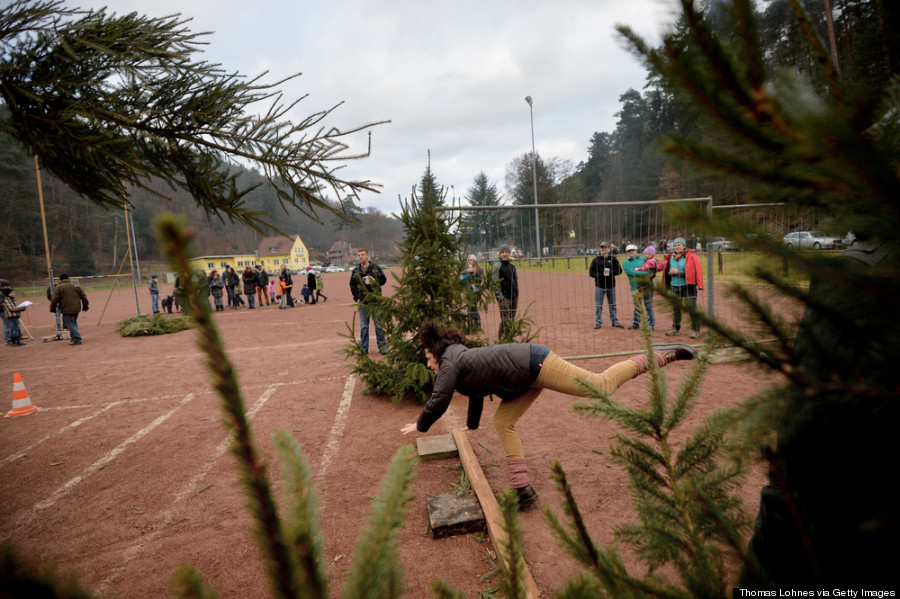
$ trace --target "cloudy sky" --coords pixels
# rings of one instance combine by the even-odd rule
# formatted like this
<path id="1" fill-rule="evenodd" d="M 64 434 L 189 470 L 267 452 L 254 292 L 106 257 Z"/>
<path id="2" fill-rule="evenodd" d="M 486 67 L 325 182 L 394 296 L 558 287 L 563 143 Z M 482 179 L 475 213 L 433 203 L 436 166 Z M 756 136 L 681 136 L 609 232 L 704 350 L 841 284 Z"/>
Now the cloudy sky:
<path id="1" fill-rule="evenodd" d="M 372 180 L 383 185 L 381 194 L 364 194 L 361 205 L 393 213 L 399 211 L 398 195 L 407 198 L 424 171 L 430 150 L 433 173 L 452 195 L 463 196 L 480 170 L 504 193 L 506 165 L 531 149 L 531 123 L 526 96 L 533 97 L 535 148 L 541 157 L 571 160 L 573 167 L 587 158 L 586 149 L 592 132 L 614 130 L 619 96 L 629 88 L 642 89 L 646 74 L 613 29 L 618 24 L 628 25 L 654 44 L 673 17 L 673 0 L 456 0 L 448 3 L 425 0 L 160 0 L 84 0 L 67 4 L 84 8 L 106 7 L 119 14 L 137 11 L 159 16 L 176 13 L 192 18 L 191 30 L 211 32 L 203 58 L 248 75 L 269 71 L 272 80 L 300 71 L 303 75 L 283 87 L 289 100 L 309 94 L 296 108 L 298 118 L 343 102 L 327 123 L 343 129 L 383 120 L 392 121 L 372 129 L 372 157 L 349 163 L 342 173 L 347 177 Z M 364 136 L 353 150 L 366 151 Z"/>

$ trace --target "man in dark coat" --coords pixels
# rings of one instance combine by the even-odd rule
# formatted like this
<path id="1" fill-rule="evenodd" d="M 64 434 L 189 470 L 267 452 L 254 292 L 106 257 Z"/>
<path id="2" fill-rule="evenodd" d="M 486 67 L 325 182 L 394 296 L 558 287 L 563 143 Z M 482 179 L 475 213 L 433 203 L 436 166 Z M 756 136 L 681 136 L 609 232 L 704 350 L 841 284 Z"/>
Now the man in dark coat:
<path id="1" fill-rule="evenodd" d="M 255 274 L 257 282 L 257 302 L 261 308 L 264 300 L 267 306 L 270 305 L 270 300 L 267 289 L 269 278 L 267 273 L 261 264 L 257 264 L 256 267 Z"/>
<path id="2" fill-rule="evenodd" d="M 381 287 L 388 282 L 382 268 L 370 261 L 368 249 L 358 249 L 359 264 L 353 269 L 350 279 L 350 288 L 355 302 L 359 303 L 360 331 L 360 345 L 363 351 L 367 353 L 369 344 L 369 324 L 370 316 L 374 323 L 376 334 L 376 340 L 380 353 L 384 354 L 386 350 L 386 343 L 374 304 L 374 298 L 381 295 Z"/>
<path id="3" fill-rule="evenodd" d="M 608 301 L 610 318 L 612 326 L 618 328 L 624 328 L 617 318 L 616 293 L 616 284 L 615 277 L 623 272 L 621 265 L 616 257 L 610 254 L 610 243 L 602 242 L 600 246 L 600 254 L 595 257 L 589 268 L 589 275 L 595 280 L 595 317 L 594 330 L 602 327 L 602 308 L 605 297 Z"/>
<path id="4" fill-rule="evenodd" d="M 499 251 L 499 261 L 492 266 L 492 280 L 498 284 L 495 294 L 500 310 L 500 320 L 499 337 L 502 339 L 506 338 L 510 330 L 510 323 L 516 316 L 519 291 L 516 268 L 510 259 L 510 249 L 508 245 L 502 245 Z"/>
<path id="5" fill-rule="evenodd" d="M 80 311 L 87 311 L 89 307 L 89 302 L 83 290 L 78 286 L 72 284 L 67 274 L 60 274 L 59 283 L 54 289 L 51 297 L 50 312 L 54 313 L 59 308 L 65 328 L 70 332 L 70 345 L 81 345 L 83 340 L 78 328 L 77 318 Z"/>

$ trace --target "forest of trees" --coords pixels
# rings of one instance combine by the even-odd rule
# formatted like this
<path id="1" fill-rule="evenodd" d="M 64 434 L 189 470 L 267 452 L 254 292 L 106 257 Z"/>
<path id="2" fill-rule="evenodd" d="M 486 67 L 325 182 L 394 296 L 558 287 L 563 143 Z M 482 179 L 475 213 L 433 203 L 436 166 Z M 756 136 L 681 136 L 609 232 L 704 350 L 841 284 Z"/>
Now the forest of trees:
<path id="1" fill-rule="evenodd" d="M 55 272 L 66 271 L 78 276 L 118 272 L 127 251 L 124 210 L 107 210 L 81 198 L 78 194 L 47 173 L 42 172 L 48 239 Z M 368 247 L 376 256 L 394 256 L 402 227 L 395 217 L 372 208 L 363 210 L 347 199 L 341 200 L 345 212 L 358 226 L 329 212 L 319 211 L 320 223 L 294 209 L 284 210 L 270 186 L 255 170 L 237 169 L 240 186 L 257 186 L 244 197 L 246 208 L 269 214 L 282 231 L 290 235 L 299 234 L 315 259 L 323 259 L 326 251 L 337 241 L 346 241 L 355 247 Z M 0 132 L 0 211 L 9 215 L 0 234 L 0 269 L 5 277 L 30 281 L 46 277 L 46 265 L 34 159 L 24 154 L 16 143 Z M 138 255 L 142 261 L 160 261 L 162 257 L 152 231 L 152 221 L 156 214 L 165 210 L 186 216 L 197 228 L 196 246 L 202 254 L 211 255 L 255 251 L 263 235 L 247 225 L 231 223 L 227 220 L 209 216 L 183 191 L 164 190 L 174 197 L 170 202 L 142 189 L 133 189 L 129 200 L 133 209 L 130 213 Z M 338 205 L 338 201 L 326 200 L 329 204 Z"/>
<path id="2" fill-rule="evenodd" d="M 663 139 L 672 136 L 703 140 L 715 130 L 708 117 L 695 112 L 649 68 L 644 91 L 629 89 L 622 92 L 615 131 L 589 133 L 586 158 L 576 166 L 563 160 L 535 155 L 539 203 L 569 203 L 643 201 L 681 197 L 713 196 L 718 204 L 752 203 L 761 199 L 732 178 L 706 173 L 661 153 Z M 820 36 L 835 54 L 841 77 L 863 111 L 873 111 L 885 85 L 900 67 L 900 4 L 886 0 L 830 0 L 832 28 L 825 13 L 826 0 L 801 0 Z M 88 201 L 46 173 L 43 178 L 49 242 L 55 269 L 62 267 L 80 275 L 115 272 L 126 249 L 124 211 L 107 210 Z M 361 210 L 351 198 L 322 199 L 328 204 L 340 208 L 361 226 L 357 227 L 324 210 L 319 213 L 321 224 L 292 207 L 284 210 L 276 192 L 257 171 L 240 169 L 237 180 L 244 187 L 260 184 L 243 197 L 246 209 L 272 215 L 283 232 L 300 234 L 315 258 L 339 240 L 370 248 L 378 257 L 391 258 L 402 230 L 398 220 L 375 209 Z M 34 280 L 46 276 L 34 160 L 0 131 L 0 209 L 9 216 L 0 235 L 0 270 L 8 277 Z M 134 236 L 141 259 L 155 260 L 161 258 L 149 224 L 156 213 L 167 209 L 186 216 L 198 226 L 196 246 L 204 255 L 254 250 L 262 235 L 249 227 L 211 217 L 183 190 L 164 189 L 170 202 L 141 189 L 133 189 L 129 199 L 133 207 Z M 759 18 L 765 57 L 770 65 L 796 68 L 802 75 L 813 71 L 818 59 L 801 40 L 788 0 L 766 1 Z M 534 202 L 531 153 L 511 158 L 505 175 L 506 202 L 525 206 Z M 503 220 L 496 212 L 470 211 L 466 216 L 470 246 L 481 248 L 495 247 L 501 240 Z M 465 196 L 471 206 L 497 205 L 502 201 L 496 186 L 483 172 L 476 174 Z M 541 217 L 542 244 L 549 247 L 560 242 L 568 227 L 554 226 L 552 213 Z M 718 18 L 714 1 L 706 9 L 713 23 Z M 533 212 L 527 211 L 528 225 L 533 228 Z M 534 239 L 534 234 L 525 232 L 524 239 Z"/>
<path id="3" fill-rule="evenodd" d="M 717 134 L 719 124 L 702 115 L 665 83 L 650 67 L 643 91 L 628 89 L 619 96 L 620 107 L 614 132 L 595 131 L 588 139 L 587 157 L 574 168 L 560 159 L 536 156 L 537 193 L 540 204 L 640 201 L 711 196 L 717 204 L 741 204 L 779 199 L 754 197 L 754 192 L 736 179 L 707 172 L 663 154 L 662 145 L 669 136 L 704 141 Z M 868 120 L 890 79 L 900 71 L 900 3 L 883 0 L 800 0 L 817 32 L 835 56 L 842 81 L 861 111 L 859 119 Z M 773 0 L 756 4 L 763 7 L 758 16 L 765 60 L 775 70 L 792 68 L 804 76 L 814 72 L 819 59 L 803 41 L 788 0 Z M 531 153 L 514 158 L 508 165 L 505 182 L 507 197 L 516 205 L 534 204 Z M 555 227 L 550 212 L 541 211 L 541 242 L 544 247 L 560 244 L 569 227 Z M 702 2 L 712 23 L 732 13 L 719 14 L 717 1 Z M 467 197 L 481 197 L 490 182 L 476 179 Z M 533 212 L 528 211 L 523 239 L 534 240 Z M 477 223 L 470 241 L 477 246 L 484 240 L 484 225 Z M 831 36 L 825 9 L 830 4 L 833 24 Z M 824 82 L 812 81 L 816 90 L 824 89 Z M 677 23 L 675 31 L 684 32 L 684 23 Z"/>

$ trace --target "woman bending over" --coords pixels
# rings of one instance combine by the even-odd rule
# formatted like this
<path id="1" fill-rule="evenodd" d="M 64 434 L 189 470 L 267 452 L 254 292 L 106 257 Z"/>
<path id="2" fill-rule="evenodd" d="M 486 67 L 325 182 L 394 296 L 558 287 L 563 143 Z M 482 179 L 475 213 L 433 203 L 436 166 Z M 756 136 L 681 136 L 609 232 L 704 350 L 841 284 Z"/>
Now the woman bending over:
<path id="1" fill-rule="evenodd" d="M 624 383 L 649 370 L 648 357 L 642 354 L 615 364 L 602 373 L 594 373 L 568 363 L 546 347 L 535 344 L 502 344 L 479 348 L 466 348 L 464 335 L 457 328 L 445 327 L 427 319 L 420 328 L 419 335 L 424 348 L 428 366 L 437 374 L 432 394 L 416 422 L 403 425 L 401 433 L 425 432 L 446 412 L 455 391 L 469 397 L 466 431 L 479 428 L 484 396 L 494 395 L 502 399 L 494 417 L 494 425 L 507 458 L 510 486 L 516 490 L 520 506 L 533 503 L 539 498 L 530 483 L 521 442 L 516 431 L 516 423 L 545 388 L 575 396 L 587 397 L 586 391 L 577 384 L 576 379 L 583 378 L 610 394 Z M 683 343 L 654 344 L 654 354 L 660 367 L 676 360 L 691 360 L 694 356 L 695 348 Z"/>

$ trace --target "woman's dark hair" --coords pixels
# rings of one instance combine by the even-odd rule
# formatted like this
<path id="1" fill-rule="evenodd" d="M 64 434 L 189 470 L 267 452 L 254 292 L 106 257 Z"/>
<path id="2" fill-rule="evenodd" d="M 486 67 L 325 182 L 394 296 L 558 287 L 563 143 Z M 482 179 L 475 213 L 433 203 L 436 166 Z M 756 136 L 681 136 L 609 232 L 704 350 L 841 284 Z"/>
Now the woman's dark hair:
<path id="1" fill-rule="evenodd" d="M 419 337 L 422 344 L 433 355 L 438 359 L 447 347 L 454 344 L 465 344 L 465 338 L 462 332 L 458 329 L 454 327 L 444 327 L 430 319 L 426 319 L 420 328 L 419 333 Z"/>

